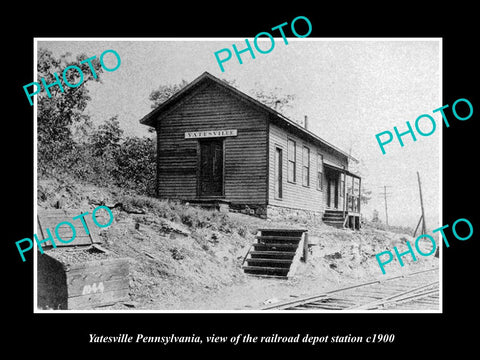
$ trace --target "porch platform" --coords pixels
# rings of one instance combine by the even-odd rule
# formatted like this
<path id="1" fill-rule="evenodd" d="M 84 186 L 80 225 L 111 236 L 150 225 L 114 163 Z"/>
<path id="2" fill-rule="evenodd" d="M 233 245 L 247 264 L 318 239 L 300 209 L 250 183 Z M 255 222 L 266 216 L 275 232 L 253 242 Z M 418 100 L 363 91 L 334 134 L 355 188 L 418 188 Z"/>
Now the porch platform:
<path id="1" fill-rule="evenodd" d="M 339 228 L 349 228 L 355 230 L 360 230 L 360 213 L 356 212 L 352 212 L 339 210 L 326 209 L 322 219 L 325 224 Z"/>
<path id="2" fill-rule="evenodd" d="M 196 206 L 201 207 L 207 209 L 217 210 L 221 212 L 227 212 L 229 211 L 231 202 L 222 198 L 217 198 L 211 197 L 213 198 L 204 198 L 192 199 L 184 200 L 184 202 L 189 204 L 193 206 Z"/>

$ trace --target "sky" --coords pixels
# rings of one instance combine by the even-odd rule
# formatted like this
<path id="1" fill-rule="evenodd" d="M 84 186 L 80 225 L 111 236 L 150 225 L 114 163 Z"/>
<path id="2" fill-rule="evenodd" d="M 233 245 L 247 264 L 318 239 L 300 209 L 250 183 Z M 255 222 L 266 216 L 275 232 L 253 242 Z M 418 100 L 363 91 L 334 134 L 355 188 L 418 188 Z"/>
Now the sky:
<path id="1" fill-rule="evenodd" d="M 247 52 L 242 54 L 243 65 L 234 56 L 223 64 L 225 71 L 221 71 L 213 54 L 226 47 L 233 52 L 232 43 L 239 49 L 245 48 L 245 38 L 173 39 L 97 39 L 37 39 L 37 48 L 47 48 L 57 56 L 70 52 L 73 58 L 80 53 L 99 57 L 104 50 L 113 49 L 121 56 L 121 66 L 115 71 L 102 73 L 102 83 L 87 83 L 92 99 L 86 110 L 96 125 L 117 114 L 125 135 L 152 136 L 138 121 L 152 109 L 148 95 L 161 84 L 175 84 L 185 80 L 190 82 L 206 71 L 219 78 L 235 81 L 238 89 L 248 94 L 256 88 L 268 91 L 277 89 L 283 94 L 291 94 L 295 96 L 292 106 L 283 114 L 294 121 L 301 121 L 307 114 L 309 130 L 358 159 L 359 164 L 352 164 L 351 168 L 360 171 L 363 187 L 372 191 L 372 198 L 361 212 L 370 219 L 374 209 L 379 211 L 380 219 L 385 223 L 385 202 L 382 193 L 387 185 L 388 224 L 415 227 L 421 215 L 417 174 L 418 170 L 421 178 L 427 228 L 431 229 L 440 226 L 441 196 L 441 137 L 443 126 L 440 114 L 432 111 L 442 106 L 441 87 L 441 38 L 377 39 L 307 38 L 288 38 L 288 45 L 280 38 L 275 38 L 273 51 L 262 55 L 254 49 L 255 60 Z M 405 145 L 401 147 L 397 139 L 385 146 L 386 154 L 382 153 L 374 135 L 384 131 L 392 131 L 395 125 L 401 133 L 407 130 L 407 120 L 414 129 L 416 119 L 424 113 L 434 117 L 437 126 L 433 135 L 423 137 L 416 133 L 417 141 L 406 135 L 402 138 Z M 427 134 L 433 127 L 425 118 L 419 122 L 420 129 Z M 267 50 L 271 44 L 267 37 L 265 44 L 261 39 L 258 46 Z"/>

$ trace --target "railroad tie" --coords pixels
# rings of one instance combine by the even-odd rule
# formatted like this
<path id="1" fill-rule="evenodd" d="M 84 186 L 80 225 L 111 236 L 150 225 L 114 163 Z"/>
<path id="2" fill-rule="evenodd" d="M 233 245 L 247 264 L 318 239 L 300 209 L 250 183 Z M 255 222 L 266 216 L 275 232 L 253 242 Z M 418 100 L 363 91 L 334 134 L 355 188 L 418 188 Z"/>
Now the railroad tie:
<path id="1" fill-rule="evenodd" d="M 319 294 L 293 300 L 286 301 L 263 307 L 262 310 L 302 310 L 306 311 L 319 310 L 333 311 L 366 310 L 393 308 L 404 310 L 416 309 L 421 310 L 438 310 L 439 300 L 439 291 L 438 268 L 425 270 L 384 279 L 380 281 L 372 281 L 332 290 Z"/>

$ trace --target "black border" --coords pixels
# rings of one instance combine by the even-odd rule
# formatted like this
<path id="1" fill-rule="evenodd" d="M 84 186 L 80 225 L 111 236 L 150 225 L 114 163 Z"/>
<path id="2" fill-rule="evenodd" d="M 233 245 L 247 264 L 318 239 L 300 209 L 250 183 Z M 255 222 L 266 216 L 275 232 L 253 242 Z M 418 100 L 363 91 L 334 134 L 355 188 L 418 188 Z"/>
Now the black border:
<path id="1" fill-rule="evenodd" d="M 165 6 L 154 9 L 151 4 L 139 4 L 126 10 L 97 4 L 51 9 L 38 5 L 17 13 L 13 28 L 4 29 L 7 53 L 3 57 L 7 74 L 7 100 L 4 104 L 9 116 L 3 116 L 6 127 L 3 154 L 4 190 L 8 197 L 4 205 L 7 210 L 4 218 L 6 259 L 4 299 L 9 300 L 4 308 L 6 321 L 5 344 L 20 352 L 23 344 L 40 352 L 66 347 L 71 353 L 77 348 L 85 354 L 133 351 L 154 351 L 155 356 L 177 355 L 185 350 L 224 354 L 231 350 L 252 352 L 259 348 L 260 344 L 245 344 L 234 347 L 228 344 L 177 345 L 167 346 L 156 344 L 88 344 L 89 333 L 116 335 L 120 333 L 155 335 L 209 335 L 213 333 L 224 336 L 249 333 L 258 336 L 276 333 L 283 335 L 309 334 L 318 336 L 330 334 L 367 336 L 374 333 L 396 333 L 394 344 L 326 344 L 314 347 L 298 344 L 261 346 L 271 353 L 289 348 L 324 355 L 326 349 L 340 354 L 346 349 L 365 349 L 368 354 L 393 355 L 398 348 L 404 356 L 423 353 L 431 355 L 456 346 L 464 352 L 475 344 L 475 325 L 468 320 L 476 313 L 475 289 L 478 242 L 478 214 L 472 210 L 477 196 L 475 129 L 480 111 L 478 96 L 478 56 L 476 52 L 474 8 L 458 3 L 425 11 L 400 3 L 388 5 L 384 9 L 363 7 L 356 9 L 345 4 L 339 9 L 326 9 L 318 4 L 314 10 L 296 9 L 276 3 L 262 12 L 245 4 L 225 4 L 210 8 L 174 10 Z M 33 259 L 30 253 L 25 264 L 20 261 L 14 242 L 33 234 L 33 112 L 26 102 L 22 86 L 33 79 L 33 37 L 231 37 L 253 37 L 258 33 L 300 15 L 308 17 L 313 25 L 312 37 L 443 37 L 443 72 L 444 104 L 451 104 L 459 98 L 468 98 L 474 106 L 474 117 L 464 122 L 453 120 L 449 129 L 443 128 L 443 224 L 452 224 L 457 218 L 468 218 L 475 228 L 473 238 L 464 242 L 453 240 L 449 249 L 444 248 L 444 314 L 438 314 L 127 314 L 33 314 Z M 274 9 L 285 9 L 280 13 L 273 13 Z"/>

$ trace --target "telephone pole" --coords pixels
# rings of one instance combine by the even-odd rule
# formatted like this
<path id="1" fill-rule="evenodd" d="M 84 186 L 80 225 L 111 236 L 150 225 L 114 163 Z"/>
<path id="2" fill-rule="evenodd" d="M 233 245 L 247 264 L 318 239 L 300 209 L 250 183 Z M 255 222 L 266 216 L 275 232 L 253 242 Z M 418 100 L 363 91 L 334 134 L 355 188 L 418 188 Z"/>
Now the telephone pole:
<path id="1" fill-rule="evenodd" d="M 423 200 L 421 184 L 420 176 L 418 170 L 417 172 L 418 183 L 419 189 L 419 193 L 421 209 L 421 213 L 422 213 L 416 228 L 413 236 L 415 237 L 417 231 L 420 224 L 421 222 L 422 224 L 422 234 L 426 234 L 426 226 L 425 217 Z"/>
<path id="2" fill-rule="evenodd" d="M 386 226 L 387 224 L 388 226 L 388 212 L 387 199 L 387 195 L 390 195 L 390 193 L 387 193 L 387 187 L 391 187 L 387 185 L 384 185 L 384 192 L 379 195 L 384 195 L 385 209 Z"/>
<path id="3" fill-rule="evenodd" d="M 385 207 L 386 221 L 386 225 L 388 225 L 388 212 L 387 201 L 387 197 L 386 186 L 384 186 L 384 195 Z"/>

